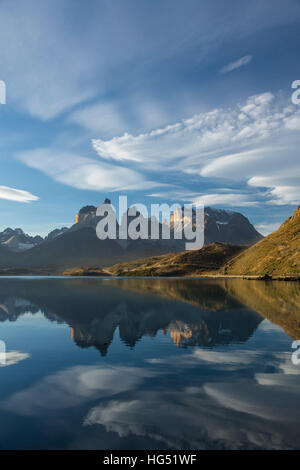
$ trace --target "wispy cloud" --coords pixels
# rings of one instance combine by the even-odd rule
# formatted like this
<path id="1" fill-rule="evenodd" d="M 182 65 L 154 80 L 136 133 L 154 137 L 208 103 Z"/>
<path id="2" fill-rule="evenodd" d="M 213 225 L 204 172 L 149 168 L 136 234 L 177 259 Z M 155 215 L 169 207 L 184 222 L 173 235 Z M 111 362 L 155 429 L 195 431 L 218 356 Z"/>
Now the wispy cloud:
<path id="1" fill-rule="evenodd" d="M 51 375 L 46 376 L 40 381 L 34 384 L 28 388 L 20 391 L 10 396 L 7 400 L 0 403 L 2 409 L 10 410 L 18 414 L 26 416 L 34 416 L 43 413 L 48 414 L 49 410 L 71 408 L 93 400 L 109 397 L 123 393 L 135 388 L 146 378 L 151 378 L 156 375 L 150 370 L 145 368 L 116 366 L 88 366 L 82 365 L 66 369 Z"/>
<path id="2" fill-rule="evenodd" d="M 251 96 L 245 102 L 228 109 L 218 108 L 137 136 L 127 133 L 121 136 L 108 139 L 95 139 L 91 142 L 100 159 L 86 158 L 75 153 L 62 152 L 56 149 L 37 149 L 20 153 L 16 157 L 29 166 L 42 171 L 58 182 L 80 189 L 88 189 L 98 191 L 144 190 L 166 185 L 170 194 L 169 177 L 171 173 L 179 177 L 183 189 L 190 180 L 213 180 L 216 188 L 218 181 L 222 183 L 223 191 L 215 189 L 197 194 L 193 201 L 202 196 L 205 204 L 251 207 L 257 204 L 258 200 L 271 204 L 295 204 L 300 202 L 299 186 L 300 166 L 298 155 L 299 141 L 299 132 L 295 124 L 300 118 L 299 108 L 281 100 L 270 92 Z M 245 185 L 243 191 L 237 192 L 234 188 L 237 183 Z"/>
<path id="3" fill-rule="evenodd" d="M 216 109 L 149 132 L 135 136 L 128 134 L 108 140 L 97 139 L 93 140 L 93 146 L 102 159 L 120 162 L 125 165 L 133 164 L 143 172 L 153 170 L 164 173 L 172 171 L 181 173 L 183 177 L 189 175 L 222 180 L 226 178 L 230 190 L 230 181 L 248 182 L 248 188 L 267 188 L 265 195 L 266 202 L 277 204 L 294 204 L 300 201 L 298 185 L 300 170 L 300 165 L 298 156 L 299 140 L 296 123 L 300 120 L 300 112 L 297 107 L 282 101 L 270 92 L 249 97 L 246 102 L 230 109 Z M 213 203 L 222 201 L 222 197 L 214 192 L 206 198 Z M 244 205 L 252 205 L 256 202 L 244 196 L 239 201 Z M 234 195 L 228 195 L 223 200 L 223 204 L 234 202 Z"/>
<path id="4" fill-rule="evenodd" d="M 246 55 L 226 65 L 220 69 L 220 73 L 223 74 L 225 74 L 230 72 L 241 67 L 245 66 L 250 63 L 253 57 L 250 55 Z"/>
<path id="5" fill-rule="evenodd" d="M 271 12 L 269 5 L 250 1 L 246 9 L 248 21 L 245 22 L 245 6 L 235 4 L 227 7 L 227 13 L 216 15 L 216 6 L 214 2 L 209 6 L 201 2 L 192 2 L 188 9 L 178 1 L 174 9 L 172 2 L 167 1 L 161 4 L 145 1 L 140 2 L 139 9 L 133 2 L 101 2 L 93 0 L 89 1 L 89 14 L 69 0 L 54 0 L 47 2 L 2 0 L 0 6 L 0 41 L 3 46 L 0 52 L 1 72 L 9 84 L 10 97 L 18 107 L 43 120 L 52 118 L 81 103 L 99 96 L 107 96 L 123 87 L 127 94 L 135 93 L 138 88 L 158 73 L 163 73 L 161 65 L 166 59 L 172 60 L 176 55 L 177 61 L 191 53 L 191 49 L 196 50 L 200 61 L 215 53 L 224 41 L 241 40 L 266 29 L 296 22 L 300 16 L 300 6 L 292 0 L 285 0 L 284 9 L 281 0 L 273 0 Z M 73 11 L 72 15 L 65 15 L 68 10 Z M 181 79 L 187 79 L 185 70 Z M 247 59 L 241 58 L 237 63 Z"/>
<path id="6" fill-rule="evenodd" d="M 145 180 L 142 174 L 132 169 L 117 165 L 99 161 L 77 155 L 56 150 L 42 149 L 36 149 L 32 151 L 19 153 L 16 157 L 31 168 L 37 169 L 45 173 L 56 181 L 80 189 L 99 191 L 114 191 L 138 189 L 149 189 L 160 185 L 157 183 Z"/>
<path id="7" fill-rule="evenodd" d="M 213 155 L 219 155 L 227 149 L 245 146 L 258 139 L 268 136 L 272 132 L 281 127 L 286 114 L 292 114 L 294 109 L 288 109 L 275 114 L 276 108 L 274 97 L 270 92 L 248 98 L 246 105 L 237 105 L 235 109 L 229 110 L 218 109 L 205 113 L 195 115 L 188 119 L 136 136 L 127 133 L 122 136 L 110 140 L 94 139 L 93 146 L 100 156 L 109 160 L 129 161 L 161 169 L 167 164 L 173 169 L 187 170 L 204 163 L 211 160 Z"/>
<path id="8" fill-rule="evenodd" d="M 104 102 L 102 103 L 98 103 L 78 110 L 74 112 L 69 116 L 68 121 L 82 126 L 90 131 L 100 133 L 103 135 L 115 135 L 121 133 L 123 133 L 126 128 L 126 122 L 123 118 L 121 113 L 116 103 L 108 102 Z"/>
<path id="9" fill-rule="evenodd" d="M 220 205 L 236 207 L 250 207 L 257 206 L 258 202 L 254 198 L 253 196 L 245 194 L 233 192 L 228 191 L 228 193 L 213 193 L 200 195 L 196 199 L 192 201 L 195 205 L 199 204 L 203 204 L 205 206 L 211 206 Z"/>
<path id="10" fill-rule="evenodd" d="M 265 236 L 266 236 L 273 232 L 277 230 L 281 224 L 282 223 L 278 222 L 276 223 L 260 223 L 255 226 L 255 227 L 259 232 Z"/>
<path id="11" fill-rule="evenodd" d="M 5 186 L 0 186 L 0 199 L 3 199 L 13 201 L 26 203 L 34 201 L 36 201 L 40 198 L 36 196 L 27 191 L 17 189 Z"/>
<path id="12" fill-rule="evenodd" d="M 185 191 L 181 189 L 179 190 L 173 190 L 166 192 L 157 192 L 148 194 L 147 196 L 155 198 L 172 200 L 185 202 L 195 204 L 193 205 L 216 206 L 247 207 L 253 207 L 259 205 L 253 194 L 249 194 L 245 192 L 231 190 L 229 189 L 223 189 L 219 188 L 216 192 L 207 191 L 206 193 Z"/>
<path id="13" fill-rule="evenodd" d="M 5 355 L 5 361 L 4 363 L 0 363 L 0 367 L 6 367 L 17 364 L 18 363 L 30 357 L 30 354 L 26 353 L 23 353 L 19 351 L 11 351 L 4 353 Z"/>

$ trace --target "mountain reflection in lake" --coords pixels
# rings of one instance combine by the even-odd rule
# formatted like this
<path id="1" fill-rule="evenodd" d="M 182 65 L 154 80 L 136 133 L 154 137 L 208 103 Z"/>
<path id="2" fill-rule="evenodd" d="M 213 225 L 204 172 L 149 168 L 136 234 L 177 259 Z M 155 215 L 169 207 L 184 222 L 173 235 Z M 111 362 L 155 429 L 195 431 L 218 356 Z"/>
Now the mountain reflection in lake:
<path id="1" fill-rule="evenodd" d="M 2 449 L 39 448 L 149 449 L 300 448 L 298 428 L 300 421 L 299 405 L 300 367 L 291 362 L 291 340 L 300 338 L 300 302 L 299 283 L 232 280 L 150 279 L 83 279 L 1 278 L 0 283 L 0 339 L 5 341 L 7 349 L 6 365 L 0 366 L 1 385 L 0 398 L 0 445 Z"/>

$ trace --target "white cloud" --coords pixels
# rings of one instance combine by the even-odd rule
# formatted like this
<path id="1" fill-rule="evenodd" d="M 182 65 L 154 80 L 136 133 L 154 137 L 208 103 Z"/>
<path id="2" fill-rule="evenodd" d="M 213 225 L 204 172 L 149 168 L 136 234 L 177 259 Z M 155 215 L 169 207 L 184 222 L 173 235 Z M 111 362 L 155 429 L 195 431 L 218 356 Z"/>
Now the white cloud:
<path id="1" fill-rule="evenodd" d="M 67 118 L 67 122 L 79 125 L 86 129 L 93 138 L 96 134 L 102 138 L 109 139 L 117 135 L 122 135 L 126 132 L 130 132 L 131 129 L 138 129 L 143 132 L 153 129 L 154 126 L 159 126 L 167 124 L 170 118 L 170 114 L 162 99 L 159 101 L 153 96 L 145 96 L 141 94 L 131 94 L 125 97 L 120 96 L 109 99 L 105 99 L 92 105 L 80 108 L 70 113 Z"/>
<path id="2" fill-rule="evenodd" d="M 261 160 L 263 155 L 269 154 L 269 155 L 273 152 L 272 148 L 266 148 L 260 147 L 255 149 L 232 154 L 220 157 L 213 160 L 202 168 L 200 172 L 201 176 L 208 177 L 213 176 L 222 177 L 226 177 L 239 180 L 241 177 L 241 171 L 244 172 L 245 164 L 250 163 L 254 172 Z"/>
<path id="3" fill-rule="evenodd" d="M 142 436 L 150 440 L 154 440 L 168 448 L 187 449 L 187 444 L 189 449 L 240 449 L 251 448 L 267 449 L 284 448 L 283 434 L 278 425 L 273 423 L 272 433 L 268 422 L 263 422 L 255 417 L 250 420 L 247 415 L 232 413 L 229 407 L 220 405 L 206 393 L 205 386 L 200 386 L 181 388 L 180 386 L 171 391 L 152 389 L 132 392 L 130 399 L 123 397 L 119 397 L 104 404 L 100 404 L 90 410 L 84 422 L 84 426 L 100 425 L 105 426 L 107 432 L 113 432 L 123 439 L 129 436 Z M 237 388 L 240 384 L 234 384 Z M 179 426 L 180 422 L 185 424 Z"/>
<path id="4" fill-rule="evenodd" d="M 158 192 L 146 194 L 149 197 L 172 200 L 189 203 L 196 205 L 212 206 L 219 205 L 224 206 L 222 205 L 237 207 L 249 207 L 258 205 L 256 200 L 255 200 L 253 195 L 236 191 L 226 189 L 218 188 L 219 193 L 203 193 L 180 190 L 172 190 L 165 192 Z"/>
<path id="5" fill-rule="evenodd" d="M 265 93 L 251 97 L 247 100 L 245 105 L 239 105 L 234 109 L 225 110 L 219 109 L 200 114 L 160 129 L 156 129 L 151 132 L 134 136 L 127 133 L 120 137 L 116 137 L 110 140 L 93 139 L 93 146 L 101 157 L 111 160 L 136 162 L 148 167 L 155 167 L 161 169 L 166 164 L 171 165 L 171 168 L 191 172 L 217 157 L 222 155 L 227 150 L 245 147 L 271 135 L 274 131 L 282 128 L 285 118 L 295 113 L 294 107 L 284 109 L 277 112 L 272 93 Z"/>
<path id="6" fill-rule="evenodd" d="M 240 58 L 235 61 L 228 64 L 220 69 L 220 73 L 223 74 L 229 73 L 230 72 L 236 69 L 246 65 L 250 63 L 252 59 L 252 57 L 251 55 L 247 55 Z"/>
<path id="7" fill-rule="evenodd" d="M 54 151 L 47 149 L 38 149 L 20 153 L 16 157 L 30 167 L 44 172 L 58 182 L 80 189 L 84 189 L 98 191 L 115 191 L 127 189 L 127 190 L 144 188 L 148 189 L 156 186 L 156 182 L 145 181 L 142 175 L 136 171 L 128 168 L 79 156 L 78 155 L 64 152 Z"/>
<path id="8" fill-rule="evenodd" d="M 0 186 L 0 199 L 2 199 L 19 202 L 23 202 L 27 203 L 29 202 L 36 201 L 40 198 L 26 191 L 8 187 L 6 186 Z"/>
<path id="9" fill-rule="evenodd" d="M 296 115 L 286 119 L 285 123 L 285 127 L 288 129 L 295 130 L 300 130 L 300 115 L 299 113 Z"/>
<path id="10" fill-rule="evenodd" d="M 270 321 L 266 319 L 264 319 L 260 324 L 258 328 L 261 331 L 272 334 L 275 332 L 281 333 L 282 331 L 282 330 L 279 325 L 274 324 Z M 263 233 L 260 229 L 259 231 L 262 233 Z M 254 228 L 258 229 L 257 226 Z"/>
<path id="11" fill-rule="evenodd" d="M 248 182 L 249 185 L 255 187 L 264 187 L 269 188 L 269 196 L 272 198 L 268 200 L 269 204 L 277 205 L 281 205 L 290 204 L 297 205 L 300 201 L 299 181 L 300 175 L 300 164 L 298 168 L 288 167 L 287 169 L 284 160 L 282 162 L 283 169 L 282 170 L 282 175 L 274 174 L 270 176 L 255 176 L 250 178 Z M 288 170 L 290 172 L 290 176 L 286 176 L 284 173 Z M 269 172 L 272 173 L 272 170 Z"/>
<path id="12" fill-rule="evenodd" d="M 7 352 L 2 354 L 5 359 L 5 362 L 0 361 L 0 367 L 6 367 L 17 364 L 18 363 L 30 357 L 30 354 L 26 353 L 23 353 L 19 351 L 9 351 Z"/>
<path id="13" fill-rule="evenodd" d="M 115 103 L 107 102 L 95 104 L 76 111 L 71 114 L 68 119 L 69 121 L 80 125 L 93 132 L 98 132 L 104 135 L 115 135 L 121 133 L 123 133 L 126 128 L 126 122 L 123 118 L 119 109 Z"/>
<path id="14" fill-rule="evenodd" d="M 31 114 L 43 119 L 52 118 L 80 103 L 97 95 L 105 96 L 123 88 L 127 94 L 136 93 L 136 89 L 149 79 L 149 73 L 154 73 L 154 78 L 165 59 L 186 57 L 192 49 L 197 51 L 199 62 L 215 53 L 224 41 L 239 41 L 256 32 L 280 25 L 295 23 L 300 18 L 300 7 L 292 0 L 286 0 L 283 9 L 281 0 L 273 0 L 271 12 L 268 5 L 252 2 L 247 5 L 245 22 L 245 6 L 237 5 L 222 15 L 216 15 L 216 8 L 195 2 L 188 9 L 179 4 L 170 9 L 170 2 L 154 5 L 150 2 L 143 2 L 143 7 L 137 9 L 135 4 L 118 1 L 117 5 L 106 1 L 104 9 L 102 2 L 90 1 L 88 11 L 77 9 L 69 0 L 54 0 L 47 2 L 2 0 L 0 4 L 0 42 L 2 46 L 0 52 L 1 73 L 8 84 L 10 101 Z"/>
<path id="15" fill-rule="evenodd" d="M 33 416 L 48 412 L 49 410 L 58 409 L 71 408 L 95 399 L 99 399 L 126 392 L 133 389 L 145 379 L 154 376 L 153 372 L 145 369 L 135 367 L 115 366 L 76 366 L 47 376 L 27 389 L 17 392 L 1 403 L 1 408 L 16 413 L 27 416 Z"/>
<path id="16" fill-rule="evenodd" d="M 278 229 L 281 224 L 282 223 L 279 222 L 275 223 L 260 223 L 256 225 L 255 226 L 256 230 L 258 230 L 262 235 L 266 236 L 272 233 Z"/>
<path id="17" fill-rule="evenodd" d="M 223 407 L 238 412 L 247 414 L 250 417 L 258 417 L 276 423 L 294 423 L 299 420 L 298 401 L 299 377 L 297 377 L 297 387 L 292 388 L 288 386 L 289 382 L 288 378 L 282 374 L 280 383 L 285 382 L 286 389 L 279 386 L 272 388 L 272 392 L 268 393 L 261 377 L 259 384 L 254 384 L 240 383 L 238 387 L 234 384 L 227 383 L 209 384 L 204 386 L 205 392 L 213 399 Z M 275 386 L 276 374 L 268 374 L 275 377 L 268 377 L 271 385 L 273 379 Z"/>
<path id="18" fill-rule="evenodd" d="M 199 204 L 203 204 L 205 206 L 223 205 L 227 206 L 244 207 L 252 207 L 258 205 L 258 202 L 253 199 L 253 195 L 252 197 L 246 194 L 238 193 L 230 193 L 230 192 L 226 194 L 222 193 L 218 193 L 204 194 L 198 197 L 192 201 L 195 205 Z"/>
<path id="19" fill-rule="evenodd" d="M 31 167 L 41 170 L 59 182 L 81 189 L 110 191 L 126 189 L 140 189 L 145 190 L 158 186 L 169 186 L 153 182 L 147 175 L 154 171 L 169 178 L 170 172 L 181 176 L 182 188 L 187 179 L 200 177 L 223 181 L 226 190 L 216 190 L 207 194 L 197 194 L 192 201 L 200 197 L 205 199 L 204 203 L 212 205 L 219 204 L 231 206 L 254 206 L 259 201 L 274 204 L 297 204 L 300 200 L 299 188 L 300 166 L 298 151 L 299 145 L 299 134 L 294 124 L 300 117 L 300 112 L 297 107 L 286 103 L 270 92 L 249 97 L 246 102 L 229 109 L 216 109 L 136 136 L 126 133 L 120 137 L 105 139 L 94 139 L 92 143 L 101 160 L 96 160 L 69 153 L 40 149 L 20 154 L 18 158 Z M 90 127 L 101 127 L 101 121 L 97 120 L 103 108 L 98 106 L 75 113 L 69 118 Z M 118 125 L 118 114 L 114 115 L 114 109 L 109 106 L 108 112 L 112 119 L 107 118 L 107 131 Z M 239 192 L 233 189 L 236 180 L 248 186 Z"/>
<path id="20" fill-rule="evenodd" d="M 300 167 L 298 155 L 299 135 L 296 131 L 300 112 L 298 108 L 284 102 L 269 92 L 261 94 L 249 97 L 244 104 L 240 104 L 231 109 L 216 109 L 144 134 L 135 136 L 128 134 L 108 140 L 94 139 L 93 146 L 101 158 L 126 164 L 132 163 L 143 171 L 155 170 L 162 172 L 176 171 L 186 175 L 201 176 L 207 178 L 227 178 L 229 187 L 232 180 L 237 180 L 245 183 L 249 182 L 248 190 L 252 192 L 252 196 L 243 195 L 235 196 L 240 205 L 255 205 L 255 188 L 265 187 L 269 190 L 264 193 L 265 201 L 277 204 L 294 204 L 300 201 L 298 186 Z M 228 187 L 228 193 L 223 200 L 218 191 L 206 196 L 207 202 L 212 204 L 219 203 L 234 205 L 234 194 Z"/>
<path id="21" fill-rule="evenodd" d="M 255 352 L 248 350 L 237 350 L 233 353 L 230 351 L 221 351 L 223 352 L 201 349 L 195 349 L 190 353 L 182 355 L 181 357 L 176 359 L 176 363 L 177 367 L 184 367 L 192 368 L 200 364 L 213 364 L 216 369 L 236 370 L 245 365 L 253 364 L 258 359 L 261 352 Z M 162 359 L 149 359 L 145 361 L 151 364 L 163 364 L 171 367 L 174 363 L 174 356 Z"/>
<path id="22" fill-rule="evenodd" d="M 292 444 L 296 447 L 298 442 L 295 437 L 299 420 L 298 392 L 299 388 L 299 367 L 292 368 L 289 354 L 278 355 L 271 350 L 226 350 L 196 349 L 189 353 L 149 361 L 152 367 L 130 367 L 122 365 L 86 365 L 72 367 L 47 376 L 28 387 L 11 395 L 0 403 L 1 409 L 21 416 L 46 417 L 51 427 L 59 415 L 74 407 L 86 410 L 91 407 L 82 418 L 83 427 L 104 426 L 107 432 L 117 434 L 109 438 L 117 445 L 119 441 L 118 437 L 142 436 L 150 440 L 162 443 L 169 448 L 186 449 L 187 442 L 190 448 L 205 449 L 213 448 L 234 449 L 256 448 L 265 449 L 284 448 Z M 89 442 L 94 430 L 89 429 Z M 186 383 L 186 379 L 192 378 L 192 383 Z M 184 418 L 184 426 L 178 425 Z M 160 375 L 163 380 L 155 381 Z M 245 376 L 245 369 L 251 372 Z M 98 437 L 98 427 L 94 431 Z M 236 379 L 232 380 L 234 370 Z M 164 387 L 165 383 L 174 385 Z M 286 428 L 281 423 L 288 423 Z"/>
<path id="23" fill-rule="evenodd" d="M 67 27 L 62 28 L 62 21 L 64 13 L 64 2 L 59 2 L 55 0 L 50 4 L 38 4 L 33 0 L 29 0 L 25 3 L 17 0 L 14 6 L 8 1 L 1 2 L 0 11 L 0 40 L 1 44 L 0 59 L 3 73 L 8 87 L 9 101 L 33 115 L 45 119 L 51 118 L 71 107 L 89 98 L 95 94 L 96 88 L 88 79 L 90 72 L 95 70 L 90 56 L 84 53 L 84 44 L 82 36 L 77 39 Z"/>
<path id="24" fill-rule="evenodd" d="M 124 161 L 130 161 L 157 168 L 161 168 L 166 164 L 183 171 L 192 170 L 197 166 L 204 164 L 224 151 L 238 147 L 242 148 L 258 140 L 268 136 L 277 129 L 281 128 L 284 118 L 291 115 L 294 111 L 293 107 L 275 114 L 276 108 L 274 97 L 270 92 L 250 97 L 244 106 L 237 105 L 235 109 L 230 110 L 216 109 L 209 112 L 196 115 L 192 117 L 153 131 L 135 136 L 127 133 L 120 137 L 116 137 L 110 140 L 94 139 L 93 144 L 95 149 L 102 158 Z"/>
<path id="25" fill-rule="evenodd" d="M 154 387 L 146 383 L 138 389 L 131 390 L 130 395 L 120 396 L 93 407 L 84 419 L 84 426 L 104 425 L 108 432 L 115 432 L 122 438 L 129 436 L 142 436 L 162 442 L 170 448 L 186 448 L 186 442 L 192 448 L 204 449 L 209 448 L 257 448 L 266 449 L 284 448 L 292 442 L 299 416 L 297 401 L 299 382 L 299 376 L 290 376 L 291 372 L 262 374 L 268 364 L 271 370 L 275 368 L 279 371 L 286 363 L 280 355 L 272 354 L 266 360 L 266 350 L 253 351 L 244 349 L 236 351 L 219 351 L 200 349 L 195 349 L 192 353 L 184 354 L 180 356 L 157 359 L 148 359 L 147 362 L 164 374 L 174 374 L 182 379 L 172 390 Z M 200 366 L 202 373 L 197 375 L 197 379 L 191 386 L 185 386 L 184 374 L 191 369 L 199 371 Z M 250 374 L 246 380 L 232 380 L 232 373 L 246 370 L 256 370 L 254 377 Z M 282 422 L 286 422 L 291 426 L 290 433 L 282 431 Z M 184 415 L 184 426 L 177 425 Z M 213 371 L 214 381 L 209 381 Z M 230 381 L 227 374 L 230 370 Z M 272 387 L 269 391 L 265 386 Z M 206 373 L 206 366 L 210 372 Z"/>

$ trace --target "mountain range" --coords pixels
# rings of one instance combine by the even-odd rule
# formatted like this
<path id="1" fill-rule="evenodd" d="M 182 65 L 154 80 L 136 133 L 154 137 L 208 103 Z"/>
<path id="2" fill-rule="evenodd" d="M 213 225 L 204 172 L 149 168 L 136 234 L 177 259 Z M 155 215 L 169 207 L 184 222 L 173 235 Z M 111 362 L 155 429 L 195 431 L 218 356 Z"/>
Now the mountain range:
<path id="1" fill-rule="evenodd" d="M 179 253 L 171 253 L 164 255 L 117 264 L 109 267 L 101 272 L 117 276 L 210 276 L 219 277 L 226 276 L 271 278 L 300 279 L 300 205 L 291 217 L 286 220 L 278 230 L 251 246 L 239 245 L 233 245 L 218 242 L 206 245 L 201 250 L 186 251 Z M 79 269 L 68 272 L 74 275 L 96 275 L 95 270 L 92 274 L 88 269 Z"/>
<path id="2" fill-rule="evenodd" d="M 174 217 L 183 219 L 183 215 L 177 212 L 172 215 L 170 220 L 171 240 L 155 240 L 150 238 L 146 240 L 98 240 L 96 233 L 96 227 L 100 219 L 96 214 L 97 207 L 89 205 L 84 207 L 76 214 L 74 226 L 54 230 L 45 238 L 38 236 L 32 237 L 26 234 L 20 229 L 13 229 L 9 228 L 0 233 L 0 268 L 47 269 L 53 273 L 60 272 L 62 268 L 71 268 L 76 266 L 99 267 L 109 266 L 115 263 L 164 254 L 171 252 L 180 252 L 184 250 L 184 240 L 174 239 Z M 208 206 L 205 210 L 204 222 L 205 228 L 205 244 L 217 242 L 224 243 L 230 243 L 234 245 L 250 245 L 262 239 L 262 235 L 258 233 L 246 217 L 237 212 L 213 209 Z M 104 203 L 111 203 L 107 198 Z"/>
<path id="3" fill-rule="evenodd" d="M 68 230 L 66 227 L 61 229 L 56 229 L 51 232 L 44 238 L 38 235 L 34 236 L 31 236 L 23 232 L 22 228 L 11 229 L 13 228 L 7 228 L 2 232 L 0 232 L 0 245 L 1 245 L 11 251 L 16 252 L 23 252 L 31 249 L 41 244 L 45 241 L 49 241 L 52 240 L 63 233 Z"/>
<path id="4" fill-rule="evenodd" d="M 3 232 L 0 232 L 0 244 L 8 249 L 12 251 L 17 252 L 25 251 L 34 247 L 43 242 L 43 238 L 39 236 L 35 236 L 33 237 L 27 234 L 25 234 L 21 228 L 12 229 L 7 227 Z"/>

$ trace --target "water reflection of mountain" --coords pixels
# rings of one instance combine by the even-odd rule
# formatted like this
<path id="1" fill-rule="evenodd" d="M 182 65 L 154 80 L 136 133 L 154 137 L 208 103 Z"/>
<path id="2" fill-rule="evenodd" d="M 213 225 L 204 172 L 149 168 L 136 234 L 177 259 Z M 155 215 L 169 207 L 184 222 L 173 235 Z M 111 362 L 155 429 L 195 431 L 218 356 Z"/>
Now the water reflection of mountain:
<path id="1" fill-rule="evenodd" d="M 18 317 L 28 312 L 35 313 L 40 311 L 51 321 L 63 322 L 71 326 L 71 336 L 77 345 L 84 348 L 94 346 L 105 356 L 117 328 L 121 339 L 128 347 L 133 347 L 144 336 L 155 337 L 159 330 L 169 335 L 177 346 L 185 347 L 198 345 L 207 346 L 245 341 L 251 336 L 262 319 L 260 315 L 248 309 L 232 297 L 218 284 L 204 281 L 166 280 L 143 280 L 57 279 L 2 279 L 0 285 L 0 321 L 16 321 Z"/>
<path id="2" fill-rule="evenodd" d="M 22 315 L 29 312 L 32 313 L 37 313 L 39 310 L 39 308 L 26 299 L 14 296 L 10 297 L 2 296 L 0 298 L 0 322 L 9 321 L 15 321 Z"/>
<path id="3" fill-rule="evenodd" d="M 241 279 L 232 280 L 228 279 L 221 282 L 222 287 L 233 297 L 248 307 L 252 309 L 279 326 L 289 335 L 295 339 L 300 339 L 300 287 L 298 282 L 272 281 L 255 281 L 253 280 L 248 282 Z"/>
<path id="4" fill-rule="evenodd" d="M 293 338 L 300 338 L 300 290 L 297 283 L 235 280 L 221 280 L 217 281 L 203 280 L 171 279 L 118 279 L 112 280 L 88 279 L 2 279 L 0 285 L 0 321 L 16 321 L 20 315 L 42 311 L 49 320 L 68 324 L 71 328 L 71 336 L 78 346 L 83 347 L 95 346 L 104 356 L 118 327 L 122 342 L 132 347 L 144 336 L 155 336 L 159 330 L 170 336 L 175 344 L 182 347 L 200 345 L 209 346 L 247 340 L 261 321 L 261 316 L 269 319 L 280 326 Z"/>
<path id="5" fill-rule="evenodd" d="M 139 284 L 135 286 L 130 284 L 130 280 L 124 280 L 123 287 L 151 293 L 169 298 L 181 300 L 190 304 L 196 305 L 200 305 L 204 308 L 215 310 L 227 308 L 229 309 L 237 303 L 256 312 L 285 330 L 287 334 L 296 339 L 300 337 L 300 292 L 299 283 L 295 282 L 273 281 L 264 281 L 236 279 L 231 279 L 210 280 L 192 280 L 188 279 L 174 280 L 168 284 L 167 280 L 161 279 L 156 279 L 151 282 L 147 280 L 139 280 Z"/>

